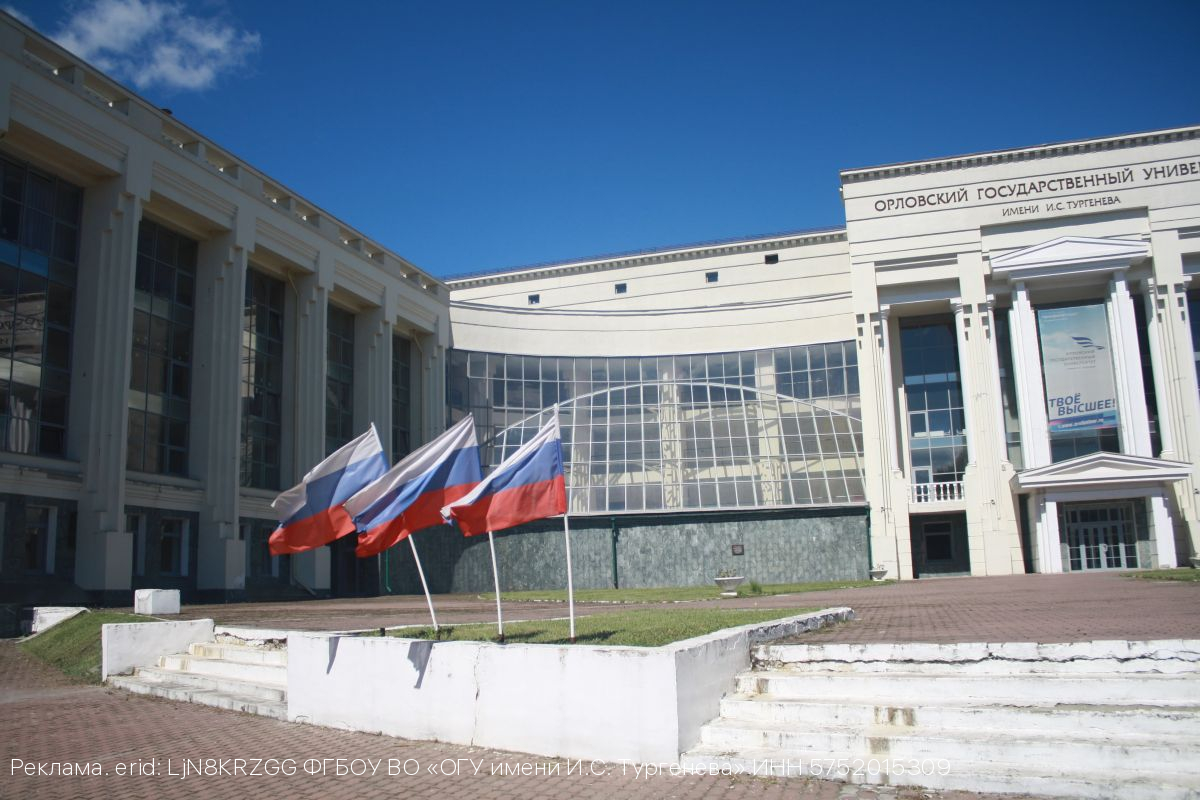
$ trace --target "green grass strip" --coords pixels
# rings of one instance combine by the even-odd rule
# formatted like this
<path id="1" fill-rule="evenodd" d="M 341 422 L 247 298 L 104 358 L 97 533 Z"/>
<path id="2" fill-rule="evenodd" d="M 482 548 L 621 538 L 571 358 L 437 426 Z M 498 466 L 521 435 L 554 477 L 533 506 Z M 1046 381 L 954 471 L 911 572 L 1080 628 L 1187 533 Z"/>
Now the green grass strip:
<path id="1" fill-rule="evenodd" d="M 1188 567 L 1181 568 L 1148 570 L 1134 572 L 1122 573 L 1123 577 L 1130 577 L 1142 580 L 1173 581 L 1178 582 L 1200 582 L 1200 570 Z"/>
<path id="2" fill-rule="evenodd" d="M 597 645 L 659 646 L 732 627 L 784 618 L 817 610 L 813 608 L 765 609 L 673 609 L 640 610 L 576 617 L 577 644 Z M 504 630 L 506 643 L 569 644 L 569 622 L 565 619 L 505 623 Z M 496 623 L 447 626 L 443 625 L 436 635 L 431 627 L 400 629 L 388 632 L 388 636 L 445 641 L 498 641 Z"/>
<path id="3" fill-rule="evenodd" d="M 99 683 L 101 672 L 101 625 L 113 623 L 152 622 L 155 618 L 114 611 L 94 611 L 79 614 L 24 642 L 20 646 L 25 652 L 36 657 L 70 677 L 87 682 Z"/>
<path id="4" fill-rule="evenodd" d="M 662 602 L 687 602 L 719 599 L 720 593 L 716 585 L 708 586 L 614 589 L 580 589 L 575 591 L 575 602 L 647 603 Z M 753 582 L 740 585 L 738 589 L 739 597 L 765 596 L 842 589 L 875 587 L 894 583 L 894 581 L 847 580 L 843 581 L 759 585 Z M 503 600 L 520 601 L 567 602 L 566 590 L 507 591 L 501 594 Z M 494 593 L 479 594 L 480 599 L 494 600 Z"/>

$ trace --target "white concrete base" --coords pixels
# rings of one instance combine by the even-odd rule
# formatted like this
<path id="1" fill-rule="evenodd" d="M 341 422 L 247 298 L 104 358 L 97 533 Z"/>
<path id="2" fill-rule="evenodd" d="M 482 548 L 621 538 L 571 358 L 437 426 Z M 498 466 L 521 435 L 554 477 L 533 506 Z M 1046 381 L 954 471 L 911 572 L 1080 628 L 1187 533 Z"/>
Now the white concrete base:
<path id="1" fill-rule="evenodd" d="M 134 613 L 154 616 L 180 614 L 180 594 L 178 590 L 156 589 L 139 589 L 134 592 Z"/>
<path id="2" fill-rule="evenodd" d="M 699 738 L 701 726 L 719 712 L 720 697 L 732 689 L 735 675 L 749 667 L 751 645 L 853 617 L 850 609 L 843 608 L 731 629 L 657 648 L 437 642 L 377 637 L 352 637 L 296 632 L 288 640 L 288 719 L 338 728 L 520 751 L 555 757 L 662 763 L 674 761 Z"/>
<path id="3" fill-rule="evenodd" d="M 87 611 L 86 607 L 51 607 L 34 607 L 33 616 L 27 634 L 36 635 L 45 631 L 60 623 Z"/>

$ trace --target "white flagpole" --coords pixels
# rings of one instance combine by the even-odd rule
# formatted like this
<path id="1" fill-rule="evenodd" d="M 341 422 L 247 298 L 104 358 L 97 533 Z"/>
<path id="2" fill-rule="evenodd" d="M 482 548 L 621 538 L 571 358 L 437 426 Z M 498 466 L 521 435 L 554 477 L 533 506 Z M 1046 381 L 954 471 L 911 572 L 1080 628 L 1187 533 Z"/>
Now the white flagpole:
<path id="1" fill-rule="evenodd" d="M 571 643 L 576 643 L 575 621 L 573 591 L 573 584 L 571 551 L 569 525 L 568 520 L 569 516 L 569 512 L 563 515 L 564 527 L 564 533 L 566 550 L 568 595 L 570 630 L 570 639 Z"/>
<path id="2" fill-rule="evenodd" d="M 499 639 L 502 644 L 504 639 L 501 604 L 497 565 L 496 558 L 493 533 L 488 530 L 489 544 L 491 553 L 496 600 L 498 627 Z"/>
<path id="3" fill-rule="evenodd" d="M 438 633 L 439 628 L 434 609 L 421 562 L 413 541 L 413 534 L 406 537 L 409 541 L 412 552 L 425 595 L 435 633 Z"/>

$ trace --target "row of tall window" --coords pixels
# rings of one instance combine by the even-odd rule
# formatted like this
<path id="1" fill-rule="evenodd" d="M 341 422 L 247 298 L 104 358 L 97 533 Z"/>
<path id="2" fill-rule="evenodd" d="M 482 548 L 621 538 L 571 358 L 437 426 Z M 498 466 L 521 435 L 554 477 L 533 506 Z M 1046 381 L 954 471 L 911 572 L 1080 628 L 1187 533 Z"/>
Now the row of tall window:
<path id="1" fill-rule="evenodd" d="M 83 193 L 79 187 L 23 163 L 0 157 L 0 451 L 65 457 L 73 330 Z M 138 471 L 183 476 L 188 474 L 198 242 L 155 221 L 144 217 L 138 227 L 128 401 L 127 468 Z M 284 400 L 285 283 L 252 268 L 246 276 L 240 390 L 242 408 L 241 485 L 269 489 L 281 489 Z M 326 443 L 332 448 L 353 437 L 354 314 L 330 305 Z M 410 451 L 411 379 L 410 341 L 397 335 L 393 346 L 392 447 L 397 457 Z"/>
<path id="2" fill-rule="evenodd" d="M 450 353 L 448 384 L 451 421 L 473 413 L 485 463 L 493 467 L 533 435 L 558 403 L 572 511 L 585 513 L 722 508 L 750 508 L 857 503 L 863 501 L 861 416 L 857 386 L 856 352 L 852 341 L 764 350 L 656 357 L 618 358 L 537 357 L 462 351 Z"/>

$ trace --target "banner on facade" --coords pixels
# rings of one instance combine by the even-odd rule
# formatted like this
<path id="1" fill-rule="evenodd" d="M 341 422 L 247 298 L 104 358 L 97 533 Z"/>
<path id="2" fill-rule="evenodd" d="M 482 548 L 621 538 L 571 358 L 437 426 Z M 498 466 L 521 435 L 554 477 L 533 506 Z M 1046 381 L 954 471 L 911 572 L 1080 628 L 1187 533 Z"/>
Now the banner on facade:
<path id="1" fill-rule="evenodd" d="M 1045 384 L 1049 429 L 1051 433 L 1117 427 L 1119 418 L 1106 309 L 1103 303 L 1055 308 L 1039 309 L 1037 313 Z"/>

